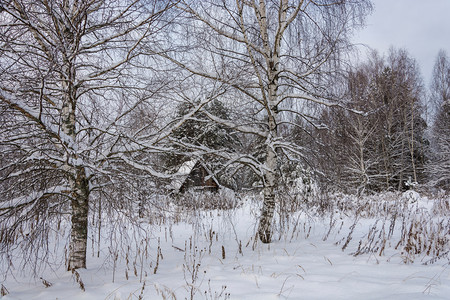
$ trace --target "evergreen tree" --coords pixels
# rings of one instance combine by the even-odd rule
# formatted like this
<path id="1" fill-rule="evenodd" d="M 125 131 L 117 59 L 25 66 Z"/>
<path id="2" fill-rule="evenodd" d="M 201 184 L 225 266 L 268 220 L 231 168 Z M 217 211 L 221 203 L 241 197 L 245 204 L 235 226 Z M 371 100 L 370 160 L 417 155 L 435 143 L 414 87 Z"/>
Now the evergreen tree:
<path id="1" fill-rule="evenodd" d="M 204 109 L 196 113 L 172 133 L 172 139 L 174 152 L 165 154 L 163 160 L 165 165 L 169 172 L 176 172 L 184 162 L 194 159 L 199 159 L 208 166 L 208 168 L 214 172 L 218 172 L 217 177 L 221 184 L 228 186 L 234 186 L 231 173 L 222 173 L 226 171 L 222 166 L 223 160 L 215 155 L 213 150 L 234 151 L 239 147 L 240 143 L 237 137 L 231 128 L 212 121 L 208 118 L 207 113 L 211 114 L 225 120 L 230 120 L 230 116 L 231 112 L 218 100 L 212 100 Z M 176 118 L 179 119 L 184 117 L 188 111 L 194 107 L 191 103 L 184 102 L 179 105 L 176 110 Z M 196 147 L 211 149 L 211 153 L 201 155 L 201 157 L 195 155 Z"/>

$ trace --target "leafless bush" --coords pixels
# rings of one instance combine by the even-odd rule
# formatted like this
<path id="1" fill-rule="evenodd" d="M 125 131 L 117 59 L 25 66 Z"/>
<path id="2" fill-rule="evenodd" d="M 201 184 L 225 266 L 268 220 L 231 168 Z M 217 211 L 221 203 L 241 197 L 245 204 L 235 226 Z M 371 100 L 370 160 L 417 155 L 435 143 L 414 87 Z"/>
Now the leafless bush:
<path id="1" fill-rule="evenodd" d="M 412 192 L 401 193 L 386 193 L 363 198 L 348 196 L 334 199 L 338 212 L 354 215 L 355 221 L 350 227 L 349 234 L 335 244 L 342 244 L 342 250 L 346 249 L 353 238 L 353 232 L 359 220 L 364 219 L 375 219 L 368 232 L 358 243 L 357 250 L 353 252 L 355 256 L 368 253 L 384 255 L 387 248 L 392 248 L 398 251 L 404 263 L 413 263 L 418 256 L 422 256 L 426 264 L 445 258 L 449 259 L 450 241 L 450 225 L 448 203 L 448 198 L 442 197 L 436 197 L 424 204 L 418 193 Z M 350 204 L 346 203 L 351 200 Z"/>
<path id="2" fill-rule="evenodd" d="M 189 292 L 190 298 L 192 300 L 194 299 L 194 295 L 198 292 L 199 288 L 205 276 L 201 277 L 200 267 L 201 267 L 202 260 L 206 253 L 206 249 L 199 249 L 197 246 L 193 245 L 192 236 L 189 243 L 189 246 L 187 242 L 185 243 L 184 256 L 183 271 L 186 284 L 186 290 Z M 206 272 L 204 270 L 204 275 Z"/>
<path id="3" fill-rule="evenodd" d="M 6 287 L 2 284 L 0 290 L 0 296 L 3 296 L 1 297 L 8 295 L 9 293 L 9 292 Z"/>
<path id="4" fill-rule="evenodd" d="M 47 265 L 63 265 L 64 261 L 63 256 L 54 255 L 57 251 L 62 251 L 68 238 L 68 233 L 67 228 L 68 220 L 67 216 L 61 215 L 44 215 L 41 210 L 37 209 L 31 218 L 22 218 L 23 214 L 12 215 L 0 222 L 0 264 L 1 274 L 5 276 L 13 269 L 29 272 L 38 278 Z M 12 259 L 14 261 L 14 268 Z"/>
<path id="5" fill-rule="evenodd" d="M 210 300 L 215 300 L 222 299 L 227 300 L 225 299 L 230 299 L 231 296 L 229 292 L 228 294 L 226 291 L 227 286 L 225 285 L 221 288 L 220 292 L 216 291 L 213 291 L 211 287 L 210 280 L 208 280 L 208 291 L 207 289 L 204 293 L 205 299 Z"/>

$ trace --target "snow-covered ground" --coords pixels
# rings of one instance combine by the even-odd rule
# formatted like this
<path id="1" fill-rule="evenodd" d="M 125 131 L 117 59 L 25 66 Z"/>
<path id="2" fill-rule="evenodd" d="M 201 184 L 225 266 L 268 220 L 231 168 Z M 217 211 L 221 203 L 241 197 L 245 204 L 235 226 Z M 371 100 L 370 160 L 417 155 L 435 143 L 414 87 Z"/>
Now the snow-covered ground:
<path id="1" fill-rule="evenodd" d="M 255 243 L 255 228 L 258 205 L 249 199 L 238 208 L 231 210 L 198 210 L 183 212 L 171 210 L 171 217 L 161 224 L 148 225 L 145 218 L 141 219 L 138 228 L 124 220 L 117 222 L 113 231 L 104 230 L 99 257 L 97 257 L 98 246 L 95 237 L 91 241 L 87 270 L 78 270 L 80 280 L 61 265 L 48 266 L 40 278 L 33 278 L 28 270 L 21 272 L 15 265 L 15 271 L 1 282 L 8 294 L 1 299 L 206 299 L 427 299 L 450 299 L 450 269 L 448 255 L 432 263 L 423 264 L 430 260 L 430 255 L 420 254 L 409 257 L 395 245 L 403 231 L 399 222 L 392 237 L 378 239 L 388 241 L 370 249 L 374 251 L 354 256 L 360 240 L 365 245 L 371 241 L 375 244 L 377 239 L 370 239 L 370 232 L 381 237 L 385 231 L 380 220 L 375 227 L 376 218 L 351 216 L 346 208 L 321 218 L 316 214 L 294 213 L 281 232 L 281 225 L 276 226 L 281 233 L 272 244 Z M 436 207 L 432 201 L 415 194 L 403 194 L 403 202 L 422 211 L 432 212 Z M 444 230 L 448 230 L 448 214 L 440 217 Z M 81 281 L 86 291 L 80 290 Z M 348 235 L 355 223 L 352 235 Z M 343 246 L 348 240 L 348 244 L 343 251 Z M 52 286 L 46 287 L 43 280 Z M 448 231 L 442 235 L 449 237 Z"/>

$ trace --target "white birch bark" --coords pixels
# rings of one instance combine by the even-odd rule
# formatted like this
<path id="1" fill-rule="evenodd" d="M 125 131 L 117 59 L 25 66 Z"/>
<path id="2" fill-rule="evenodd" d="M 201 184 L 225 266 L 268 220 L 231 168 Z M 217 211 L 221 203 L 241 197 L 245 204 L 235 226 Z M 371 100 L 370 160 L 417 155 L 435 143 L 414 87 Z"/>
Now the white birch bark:
<path id="1" fill-rule="evenodd" d="M 71 191 L 71 230 L 69 247 L 68 270 L 82 268 L 86 268 L 86 260 L 88 229 L 89 201 L 89 183 L 84 166 L 77 165 L 79 158 L 75 149 L 73 149 L 77 139 L 76 121 L 77 99 L 77 91 L 75 85 L 76 79 L 76 69 L 75 67 L 78 47 L 76 33 L 74 29 L 79 28 L 79 24 L 70 24 L 67 19 L 65 23 L 62 19 L 56 26 L 61 29 L 62 34 L 63 44 L 66 48 L 62 55 L 63 62 L 61 78 L 61 84 L 63 96 L 61 115 L 62 121 L 62 130 L 69 140 L 68 147 L 66 154 L 68 163 L 66 165 L 68 176 L 68 184 Z M 64 2 L 64 13 L 70 21 L 75 19 L 73 12 L 77 12 L 77 6 L 70 7 L 68 2 Z"/>
<path id="2" fill-rule="evenodd" d="M 275 145 L 278 135 L 277 131 L 278 101 L 277 88 L 278 90 L 278 68 L 280 45 L 282 38 L 283 29 L 286 25 L 286 13 L 288 1 L 282 0 L 280 4 L 279 20 L 278 29 L 274 39 L 274 46 L 270 47 L 267 22 L 267 15 L 264 1 L 260 1 L 259 7 L 255 7 L 265 52 L 266 62 L 266 67 L 268 78 L 268 94 L 266 106 L 267 114 L 268 134 L 266 142 L 266 159 L 265 163 L 266 167 L 263 177 L 263 192 L 264 196 L 263 205 L 259 222 L 258 232 L 260 240 L 264 243 L 270 243 L 272 238 L 272 224 L 276 201 L 277 175 L 278 155 Z"/>

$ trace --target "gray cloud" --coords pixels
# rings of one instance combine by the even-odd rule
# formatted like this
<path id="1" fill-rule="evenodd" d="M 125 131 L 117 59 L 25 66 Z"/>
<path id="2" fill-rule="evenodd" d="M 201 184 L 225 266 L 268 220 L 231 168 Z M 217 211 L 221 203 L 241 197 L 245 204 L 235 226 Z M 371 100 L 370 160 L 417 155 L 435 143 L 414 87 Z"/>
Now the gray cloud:
<path id="1" fill-rule="evenodd" d="M 367 27 L 355 35 L 354 42 L 365 44 L 371 48 L 376 49 L 381 53 L 386 53 L 391 45 L 397 48 L 406 48 L 414 59 L 415 58 L 420 66 L 426 84 L 428 85 L 436 55 L 440 49 L 445 49 L 450 55 L 450 0 L 373 0 L 375 9 L 372 15 L 367 19 Z"/>

